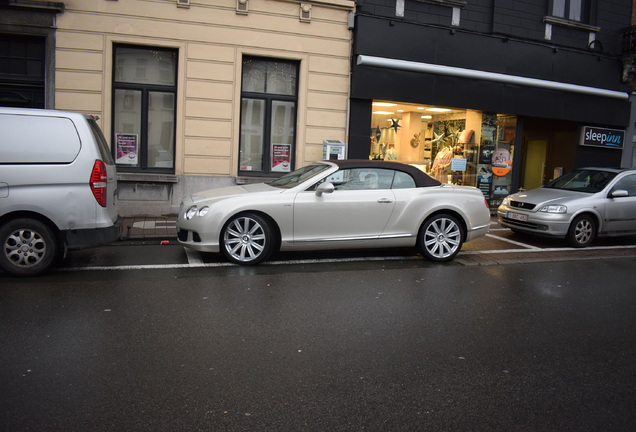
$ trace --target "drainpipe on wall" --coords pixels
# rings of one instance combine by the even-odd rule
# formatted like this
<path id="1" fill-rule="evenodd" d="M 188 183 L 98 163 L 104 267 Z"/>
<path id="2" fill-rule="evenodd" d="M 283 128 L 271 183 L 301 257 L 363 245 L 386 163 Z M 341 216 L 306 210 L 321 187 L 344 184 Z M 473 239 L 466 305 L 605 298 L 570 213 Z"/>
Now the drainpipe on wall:
<path id="1" fill-rule="evenodd" d="M 625 133 L 625 139 L 621 161 L 621 167 L 630 168 L 636 168 L 636 156 L 634 153 L 634 142 L 636 131 L 636 93 L 633 92 L 630 97 L 631 106 L 629 123 Z"/>

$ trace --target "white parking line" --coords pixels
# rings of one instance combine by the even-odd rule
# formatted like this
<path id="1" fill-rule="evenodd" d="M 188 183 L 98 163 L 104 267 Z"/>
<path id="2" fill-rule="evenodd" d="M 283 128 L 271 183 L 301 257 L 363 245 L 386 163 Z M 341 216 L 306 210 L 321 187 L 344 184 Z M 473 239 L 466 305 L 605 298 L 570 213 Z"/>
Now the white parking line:
<path id="1" fill-rule="evenodd" d="M 53 270 L 56 271 L 73 272 L 84 271 L 111 271 L 171 269 L 216 268 L 238 266 L 229 262 L 205 263 L 203 262 L 199 253 L 185 248 L 184 249 L 188 258 L 188 264 L 161 264 L 139 265 L 99 266 L 75 267 L 62 267 Z M 320 264 L 373 261 L 382 262 L 404 260 L 425 260 L 422 256 L 416 255 L 411 256 L 371 257 L 333 258 L 274 261 L 267 261 L 262 264 L 264 266 L 273 266 L 303 264 Z M 528 247 L 524 249 L 509 249 L 505 250 L 501 249 L 472 251 L 461 251 L 458 256 L 466 255 L 489 254 L 505 254 L 528 253 L 529 249 L 533 252 L 551 252 L 583 250 L 569 247 L 551 248 L 539 248 L 519 243 L 519 245 Z M 585 248 L 584 250 L 625 249 L 633 249 L 635 245 L 623 245 L 621 246 L 594 246 Z M 517 242 L 509 241 L 516 244 Z"/>
<path id="2" fill-rule="evenodd" d="M 531 251 L 549 252 L 587 250 L 599 250 L 622 249 L 632 249 L 636 247 L 633 245 L 619 245 L 617 246 L 595 246 L 583 248 L 562 247 L 558 248 L 539 248 L 533 247 Z M 508 250 L 497 249 L 493 250 L 467 251 L 460 252 L 459 255 L 466 254 L 466 255 L 485 254 L 489 254 L 502 253 L 506 254 L 511 253 L 525 253 L 530 252 L 526 249 L 510 249 Z"/>
<path id="3" fill-rule="evenodd" d="M 98 266 L 76 267 L 64 267 L 55 269 L 55 271 L 94 271 L 117 270 L 143 270 L 166 269 L 182 269 L 202 267 L 218 267 L 231 266 L 231 263 L 218 263 L 214 264 L 203 264 L 199 265 L 185 264 L 164 264 L 142 265 L 131 265 L 109 266 Z"/>
<path id="4" fill-rule="evenodd" d="M 187 248 L 184 247 L 185 252 L 188 260 L 188 263 L 193 266 L 197 266 L 203 264 L 203 262 L 200 253 L 191 249 Z"/>
<path id="5" fill-rule="evenodd" d="M 167 264 L 145 265 L 98 266 L 57 268 L 55 271 L 94 271 L 117 270 L 142 270 L 165 269 L 211 268 L 226 267 L 234 266 L 239 267 L 241 266 L 229 262 L 213 263 L 201 263 L 195 264 Z M 261 264 L 261 266 L 272 266 L 300 264 L 337 263 L 350 262 L 379 261 L 414 260 L 424 260 L 419 256 L 406 256 L 384 257 L 379 256 L 377 257 L 363 257 L 341 258 L 311 259 L 276 261 L 267 261 Z"/>
<path id="6" fill-rule="evenodd" d="M 506 242 L 529 249 L 537 250 L 541 248 L 523 243 L 508 239 L 497 236 L 490 234 L 486 234 L 487 237 L 499 240 Z"/>

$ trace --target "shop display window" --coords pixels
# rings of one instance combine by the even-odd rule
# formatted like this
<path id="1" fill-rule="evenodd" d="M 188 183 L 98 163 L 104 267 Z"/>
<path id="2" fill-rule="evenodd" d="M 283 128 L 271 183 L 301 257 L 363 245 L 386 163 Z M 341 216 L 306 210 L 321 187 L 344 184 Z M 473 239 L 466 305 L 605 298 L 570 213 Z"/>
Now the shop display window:
<path id="1" fill-rule="evenodd" d="M 504 197 L 512 192 L 512 177 L 516 130 L 516 116 L 488 113 L 474 110 L 409 104 L 395 102 L 375 101 L 373 105 L 370 135 L 370 159 L 395 160 L 417 166 L 425 172 L 443 183 L 474 186 L 480 189 L 492 207 L 496 208 Z"/>

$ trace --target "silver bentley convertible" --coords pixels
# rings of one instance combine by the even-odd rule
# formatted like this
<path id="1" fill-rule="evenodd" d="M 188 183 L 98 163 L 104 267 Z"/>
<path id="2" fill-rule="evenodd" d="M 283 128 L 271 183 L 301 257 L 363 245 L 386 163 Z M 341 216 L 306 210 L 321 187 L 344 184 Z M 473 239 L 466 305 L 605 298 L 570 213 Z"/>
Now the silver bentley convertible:
<path id="1" fill-rule="evenodd" d="M 244 265 L 256 265 L 276 251 L 409 247 L 417 247 L 425 257 L 433 261 L 448 261 L 455 257 L 465 242 L 485 235 L 489 230 L 490 214 L 481 191 L 473 187 L 442 184 L 413 166 L 395 162 L 359 160 L 337 160 L 312 163 L 270 182 L 214 189 L 190 195 L 182 201 L 177 221 L 179 243 L 198 251 L 222 253 L 229 261 Z"/>

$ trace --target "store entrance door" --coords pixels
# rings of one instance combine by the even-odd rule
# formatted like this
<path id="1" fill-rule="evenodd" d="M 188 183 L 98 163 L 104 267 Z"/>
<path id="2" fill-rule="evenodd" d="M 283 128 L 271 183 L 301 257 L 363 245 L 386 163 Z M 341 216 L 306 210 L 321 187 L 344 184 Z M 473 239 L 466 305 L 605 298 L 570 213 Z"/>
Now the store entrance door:
<path id="1" fill-rule="evenodd" d="M 523 181 L 522 187 L 526 190 L 537 188 L 545 184 L 546 158 L 548 142 L 547 139 L 529 139 L 526 143 L 525 156 L 524 160 Z"/>

